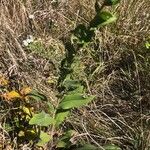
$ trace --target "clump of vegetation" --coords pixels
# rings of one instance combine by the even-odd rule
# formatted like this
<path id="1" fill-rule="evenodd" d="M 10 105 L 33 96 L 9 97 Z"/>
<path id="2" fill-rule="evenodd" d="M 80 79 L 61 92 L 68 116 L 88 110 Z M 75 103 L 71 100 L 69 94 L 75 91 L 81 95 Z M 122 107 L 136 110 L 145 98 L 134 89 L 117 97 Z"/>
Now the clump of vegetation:
<path id="1" fill-rule="evenodd" d="M 24 88 L 18 91 L 14 90 L 9 91 L 8 88 L 3 88 L 8 92 L 2 93 L 1 98 L 6 100 L 8 103 L 12 101 L 13 107 L 16 107 L 16 109 L 11 110 L 10 115 L 6 120 L 4 127 L 7 130 L 8 125 L 10 128 L 9 135 L 14 138 L 17 137 L 17 142 L 23 142 L 25 139 L 29 142 L 38 146 L 43 146 L 47 143 L 50 142 L 51 149 L 55 148 L 61 148 L 70 149 L 73 144 L 70 140 L 75 132 L 75 131 L 68 129 L 62 135 L 57 137 L 56 141 L 54 137 L 58 131 L 60 126 L 73 108 L 77 108 L 86 105 L 94 99 L 94 96 L 89 96 L 85 93 L 84 86 L 82 85 L 80 80 L 74 80 L 80 73 L 75 71 L 79 69 L 77 64 L 80 60 L 74 59 L 78 57 L 76 52 L 86 44 L 90 42 L 94 36 L 96 30 L 100 27 L 108 24 L 116 20 L 115 16 L 108 12 L 104 12 L 99 8 L 96 15 L 89 25 L 88 29 L 83 25 L 79 25 L 73 32 L 74 37 L 77 39 L 77 44 L 69 42 L 68 43 L 73 50 L 69 52 L 70 48 L 66 46 L 68 53 L 63 61 L 61 68 L 63 79 L 61 75 L 58 84 L 60 90 L 59 91 L 61 95 L 59 98 L 61 99 L 57 107 L 55 107 L 49 102 L 44 103 L 49 108 L 47 109 L 48 113 L 46 113 L 43 109 L 40 113 L 36 113 L 32 110 L 33 106 L 30 100 L 43 101 L 47 100 L 45 96 L 35 91 L 33 91 L 29 88 Z M 32 42 L 30 45 L 30 49 L 38 52 L 44 54 L 43 46 L 39 43 L 33 44 Z M 46 128 L 51 129 L 50 134 L 51 135 L 47 134 Z M 7 85 L 7 80 L 1 79 L 3 83 Z M 109 3 L 107 1 L 103 3 L 106 5 Z M 91 146 L 95 149 L 97 147 Z M 114 3 L 108 5 L 114 5 Z M 11 123 L 9 120 L 11 117 Z M 87 144 L 85 148 L 88 148 Z"/>
<path id="2" fill-rule="evenodd" d="M 119 28 L 121 15 L 125 11 L 121 11 L 120 15 L 116 16 L 117 9 L 127 4 L 123 1 L 117 0 L 104 0 L 102 3 L 97 0 L 94 3 L 95 9 L 95 14 L 86 20 L 82 18 L 85 14 L 79 17 L 76 13 L 74 24 L 71 19 L 65 19 L 73 15 L 69 13 L 62 19 L 61 7 L 68 7 L 65 2 L 50 2 L 46 0 L 42 3 L 38 2 L 28 3 L 24 1 L 17 1 L 17 6 L 12 9 L 13 13 L 16 8 L 25 8 L 25 4 L 31 6 L 36 10 L 36 4 L 39 4 L 41 10 L 33 13 L 33 15 L 28 12 L 22 13 L 20 24 L 25 23 L 22 27 L 14 31 L 30 29 L 33 34 L 40 34 L 37 38 L 28 41 L 24 40 L 22 47 L 20 44 L 22 40 L 21 33 L 17 38 L 10 26 L 9 22 L 2 27 L 9 33 L 7 39 L 14 42 L 14 49 L 10 50 L 11 45 L 7 47 L 7 53 L 0 53 L 0 58 L 2 55 L 2 71 L 0 75 L 0 106 L 1 110 L 0 123 L 0 149 L 49 149 L 53 150 L 58 149 L 91 150 L 128 150 L 133 149 L 148 150 L 150 146 L 149 138 L 150 134 L 149 129 L 149 82 L 150 72 L 149 41 L 148 37 L 138 38 L 138 31 L 136 39 L 124 34 L 124 39 L 120 39 L 125 32 L 123 22 L 121 28 Z M 56 40 L 45 41 L 39 38 L 43 32 L 46 40 L 49 34 L 54 33 L 60 28 L 56 24 L 62 20 L 68 25 L 67 34 L 63 32 L 62 36 L 55 34 Z M 56 18 L 54 20 L 50 13 L 45 11 L 46 7 L 51 5 Z M 15 19 L 18 20 L 20 16 L 15 16 L 9 18 L 9 14 L 2 16 L 7 20 Z M 10 9 L 10 3 L 6 1 L 3 5 Z M 128 7 L 138 3 L 131 0 Z M 14 65 L 10 65 L 9 59 L 5 59 L 8 55 Z M 53 76 L 47 72 L 45 76 L 45 70 L 52 71 Z M 147 32 L 145 23 L 142 29 Z M 137 40 L 140 44 L 135 48 Z M 50 63 L 55 67 L 47 67 Z M 6 31 L 2 29 L 3 37 Z M 47 19 L 50 14 L 51 20 Z M 76 20 L 81 19 L 79 24 Z M 83 2 L 86 7 L 86 0 Z M 46 23 L 46 28 L 42 28 Z M 28 22 L 25 21 L 28 16 Z M 23 57 L 18 58 L 21 54 Z M 43 24 L 38 23 L 43 21 Z"/>

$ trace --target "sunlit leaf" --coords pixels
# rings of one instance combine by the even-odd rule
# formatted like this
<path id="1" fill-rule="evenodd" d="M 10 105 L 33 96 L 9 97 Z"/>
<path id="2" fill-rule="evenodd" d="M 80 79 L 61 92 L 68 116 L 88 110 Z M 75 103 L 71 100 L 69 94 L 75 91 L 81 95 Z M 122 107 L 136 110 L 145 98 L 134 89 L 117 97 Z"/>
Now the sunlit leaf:
<path id="1" fill-rule="evenodd" d="M 38 143 L 37 142 L 37 146 L 43 146 L 51 140 L 50 134 L 49 136 L 47 133 L 46 133 L 42 131 L 40 133 L 40 139 Z"/>
<path id="2" fill-rule="evenodd" d="M 94 96 L 85 96 L 82 94 L 72 94 L 64 96 L 64 98 L 62 100 L 59 105 L 59 108 L 66 109 L 77 108 L 85 105 L 92 101 L 94 98 Z"/>
<path id="3" fill-rule="evenodd" d="M 66 148 L 67 147 L 67 143 L 63 141 L 59 141 L 56 146 L 58 148 Z"/>
<path id="4" fill-rule="evenodd" d="M 42 112 L 38 114 L 34 114 L 30 121 L 29 122 L 30 125 L 37 125 L 42 126 L 46 126 L 46 127 L 54 123 L 54 119 L 48 114 L 43 111 Z"/>
<path id="5" fill-rule="evenodd" d="M 69 114 L 69 110 L 63 110 L 59 109 L 61 110 L 57 110 L 55 118 L 55 122 L 57 124 L 55 124 L 57 128 L 62 122 L 63 122 L 68 115 Z"/>
<path id="6" fill-rule="evenodd" d="M 115 19 L 117 19 L 115 15 L 111 14 L 112 13 L 105 11 L 101 11 L 103 12 L 99 12 L 91 22 L 90 25 L 91 29 L 94 28 L 100 27 L 111 23 L 115 21 L 117 20 Z"/>
<path id="7" fill-rule="evenodd" d="M 145 46 L 148 50 L 150 47 L 150 43 L 148 41 L 145 43 Z"/>

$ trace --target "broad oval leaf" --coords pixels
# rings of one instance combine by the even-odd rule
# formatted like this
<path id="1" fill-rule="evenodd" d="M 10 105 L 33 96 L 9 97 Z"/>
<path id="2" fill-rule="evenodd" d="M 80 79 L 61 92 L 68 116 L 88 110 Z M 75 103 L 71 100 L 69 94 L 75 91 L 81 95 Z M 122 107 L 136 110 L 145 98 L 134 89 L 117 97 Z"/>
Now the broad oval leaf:
<path id="1" fill-rule="evenodd" d="M 58 148 L 66 148 L 67 147 L 67 143 L 63 141 L 59 141 L 56 146 Z"/>
<path id="2" fill-rule="evenodd" d="M 91 30 L 93 28 L 95 28 L 100 27 L 111 23 L 115 21 L 116 21 L 117 17 L 109 12 L 105 11 L 101 11 L 103 12 L 99 12 L 91 22 L 90 25 Z"/>
<path id="3" fill-rule="evenodd" d="M 121 0 L 105 0 L 105 4 L 106 6 L 110 6 L 118 4 L 120 1 Z"/>
<path id="4" fill-rule="evenodd" d="M 51 140 L 50 134 L 49 136 L 47 133 L 46 133 L 42 131 L 40 133 L 40 139 L 38 143 L 37 142 L 37 146 L 43 146 Z"/>
<path id="5" fill-rule="evenodd" d="M 56 113 L 55 120 L 55 126 L 58 127 L 65 119 L 68 115 L 69 114 L 69 110 L 63 110 L 59 109 L 61 110 L 58 109 Z"/>
<path id="6" fill-rule="evenodd" d="M 51 116 L 43 111 L 42 112 L 38 114 L 34 114 L 30 121 L 29 122 L 30 125 L 37 125 L 42 126 L 46 126 L 46 127 L 54 123 L 54 119 L 51 117 L 49 117 Z"/>
<path id="7" fill-rule="evenodd" d="M 68 95 L 64 96 L 64 97 L 60 103 L 59 106 L 59 108 L 63 109 L 67 110 L 65 109 L 77 108 L 87 104 L 93 100 L 94 98 L 94 96 L 85 96 L 82 94 L 72 94 Z"/>

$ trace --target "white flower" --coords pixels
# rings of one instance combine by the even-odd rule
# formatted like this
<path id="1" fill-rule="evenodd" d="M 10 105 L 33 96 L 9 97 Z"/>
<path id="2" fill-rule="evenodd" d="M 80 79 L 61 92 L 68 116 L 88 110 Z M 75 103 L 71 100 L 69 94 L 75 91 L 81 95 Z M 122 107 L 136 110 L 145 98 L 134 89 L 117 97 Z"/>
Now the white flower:
<path id="1" fill-rule="evenodd" d="M 31 35 L 29 35 L 26 40 L 27 40 L 28 43 L 32 43 L 34 40 L 33 36 Z"/>
<path id="2" fill-rule="evenodd" d="M 34 19 L 34 15 L 29 15 L 29 19 Z"/>
<path id="3" fill-rule="evenodd" d="M 28 35 L 27 38 L 28 39 L 23 40 L 23 45 L 26 46 L 27 46 L 34 41 L 34 39 L 32 35 Z"/>
<path id="4" fill-rule="evenodd" d="M 29 42 L 28 44 L 27 40 L 23 40 L 23 44 L 24 46 L 28 46 Z"/>

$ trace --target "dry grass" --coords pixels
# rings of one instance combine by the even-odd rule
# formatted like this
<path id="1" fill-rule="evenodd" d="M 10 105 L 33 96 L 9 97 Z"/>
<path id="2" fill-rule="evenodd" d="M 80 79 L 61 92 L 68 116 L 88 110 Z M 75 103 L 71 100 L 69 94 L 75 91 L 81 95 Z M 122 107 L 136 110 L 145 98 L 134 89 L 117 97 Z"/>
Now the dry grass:
<path id="1" fill-rule="evenodd" d="M 85 71 L 86 75 L 84 79 L 87 85 L 89 93 L 96 95 L 96 101 L 89 107 L 73 113 L 73 117 L 68 120 L 68 123 L 72 125 L 80 134 L 76 138 L 82 142 L 88 141 L 100 147 L 108 143 L 118 144 L 124 150 L 150 150 L 150 128 L 149 124 L 150 92 L 150 72 L 149 59 L 150 53 L 144 48 L 144 43 L 150 35 L 150 11 L 149 13 L 150 4 L 150 0 L 122 0 L 120 5 L 111 10 L 118 13 L 118 19 L 116 23 L 97 32 L 94 42 L 84 49 L 79 52 L 83 63 L 86 67 Z M 56 85 L 52 86 L 46 83 L 47 78 L 59 77 L 59 72 L 54 63 L 58 61 L 55 56 L 59 55 L 59 62 L 57 68 L 63 58 L 65 52 L 61 38 L 68 36 L 69 31 L 75 28 L 75 26 L 81 22 L 87 24 L 94 14 L 94 2 L 87 0 L 63 1 L 57 6 L 49 0 L 38 1 L 22 0 L 0 0 L 0 73 L 4 74 L 21 85 L 28 85 L 38 89 L 50 97 L 53 102 L 57 101 Z M 50 59 L 39 53 L 28 49 L 22 45 L 22 41 L 26 39 L 27 35 L 33 35 L 37 41 L 40 40 L 44 48 L 51 52 L 49 53 L 54 55 Z M 5 143 L 9 137 L 0 125 L 0 142 Z M 46 47 L 52 46 L 52 51 Z M 30 18 L 32 14 L 34 18 Z"/>

